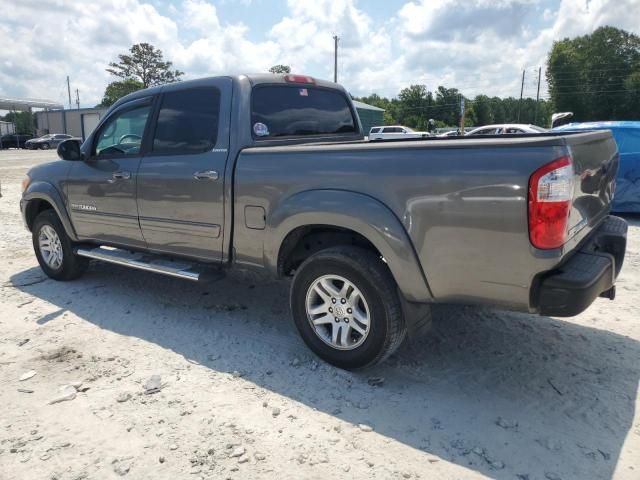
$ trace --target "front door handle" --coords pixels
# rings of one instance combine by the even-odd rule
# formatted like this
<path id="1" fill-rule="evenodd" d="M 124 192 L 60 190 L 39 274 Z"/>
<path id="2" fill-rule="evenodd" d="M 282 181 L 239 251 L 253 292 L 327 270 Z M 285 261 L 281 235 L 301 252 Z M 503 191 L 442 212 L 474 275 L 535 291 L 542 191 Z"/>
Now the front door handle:
<path id="1" fill-rule="evenodd" d="M 131 173 L 127 171 L 117 171 L 119 172 L 114 172 L 112 175 L 112 179 L 108 181 L 110 182 L 108 183 L 113 183 L 119 180 L 127 180 L 131 178 Z"/>
<path id="2" fill-rule="evenodd" d="M 208 171 L 195 172 L 193 176 L 197 180 L 217 180 L 218 178 L 218 172 L 213 170 L 206 170 Z"/>

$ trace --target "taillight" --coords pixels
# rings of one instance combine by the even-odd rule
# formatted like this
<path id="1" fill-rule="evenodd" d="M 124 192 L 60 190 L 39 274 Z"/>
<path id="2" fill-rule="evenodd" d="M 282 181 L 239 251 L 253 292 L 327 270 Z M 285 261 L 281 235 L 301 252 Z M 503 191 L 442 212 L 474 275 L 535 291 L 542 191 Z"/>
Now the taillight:
<path id="1" fill-rule="evenodd" d="M 315 84 L 315 80 L 311 76 L 301 75 L 290 74 L 285 76 L 284 78 L 286 82 L 295 83 Z"/>
<path id="2" fill-rule="evenodd" d="M 543 166 L 534 172 L 529 181 L 529 232 L 530 240 L 533 246 L 540 249 L 552 249 L 560 247 L 566 243 L 568 232 L 568 221 L 573 197 L 574 181 L 574 171 L 570 156 L 565 156 Z"/>

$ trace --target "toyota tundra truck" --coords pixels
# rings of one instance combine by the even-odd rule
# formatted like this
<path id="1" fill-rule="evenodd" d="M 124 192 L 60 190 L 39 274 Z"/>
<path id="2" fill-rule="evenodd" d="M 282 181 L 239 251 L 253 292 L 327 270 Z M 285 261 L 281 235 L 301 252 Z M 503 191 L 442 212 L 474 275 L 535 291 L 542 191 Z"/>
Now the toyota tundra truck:
<path id="1" fill-rule="evenodd" d="M 291 279 L 290 304 L 294 323 L 308 347 L 325 361 L 345 369 L 363 368 L 386 359 L 408 337 L 420 334 L 429 324 L 432 303 L 472 303 L 562 318 L 582 313 L 598 296 L 613 298 L 626 247 L 627 222 L 609 214 L 618 163 L 617 148 L 610 131 L 422 139 L 413 141 L 367 142 L 349 94 L 339 85 L 302 75 L 245 75 L 208 78 L 165 85 L 132 93 L 114 104 L 85 142 L 67 141 L 58 146 L 59 160 L 33 167 L 24 180 L 21 209 L 40 267 L 51 279 L 66 281 L 78 278 L 93 259 L 194 281 L 205 281 L 209 273 L 232 268 L 257 269 Z"/>

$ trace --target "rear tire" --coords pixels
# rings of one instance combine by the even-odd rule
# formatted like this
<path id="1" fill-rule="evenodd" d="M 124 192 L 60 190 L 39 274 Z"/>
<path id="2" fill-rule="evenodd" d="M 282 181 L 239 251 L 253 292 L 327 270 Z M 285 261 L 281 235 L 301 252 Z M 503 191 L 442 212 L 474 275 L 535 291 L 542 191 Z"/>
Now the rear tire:
<path id="1" fill-rule="evenodd" d="M 35 253 L 40 266 L 47 276 L 55 280 L 66 281 L 78 278 L 88 268 L 89 260 L 75 254 L 73 245 L 56 213 L 52 210 L 45 210 L 38 215 L 34 221 L 32 229 L 32 240 Z"/>
<path id="2" fill-rule="evenodd" d="M 386 359 L 399 347 L 406 335 L 406 325 L 396 284 L 386 265 L 379 256 L 368 250 L 351 246 L 339 246 L 323 250 L 311 256 L 298 268 L 293 280 L 290 301 L 294 321 L 299 332 L 308 347 L 321 358 L 327 362 L 343 369 L 357 369 L 373 365 Z"/>
<path id="3" fill-rule="evenodd" d="M 51 146 L 47 143 L 42 143 L 44 144 L 41 144 L 40 148 L 44 150 L 48 150 L 50 147 Z"/>

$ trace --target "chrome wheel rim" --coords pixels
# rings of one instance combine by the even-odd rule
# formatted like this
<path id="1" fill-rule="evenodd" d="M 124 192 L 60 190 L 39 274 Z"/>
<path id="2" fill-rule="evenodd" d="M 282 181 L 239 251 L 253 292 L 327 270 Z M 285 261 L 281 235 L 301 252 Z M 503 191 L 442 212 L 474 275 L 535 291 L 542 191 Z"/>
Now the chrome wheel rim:
<path id="1" fill-rule="evenodd" d="M 370 309 L 363 294 L 352 282 L 338 275 L 325 275 L 313 281 L 307 292 L 305 305 L 307 317 L 313 331 L 324 343 L 337 350 L 352 350 L 360 346 L 366 339 L 370 330 Z"/>
<path id="2" fill-rule="evenodd" d="M 38 237 L 38 243 L 41 255 L 46 265 L 53 269 L 57 270 L 61 267 L 63 260 L 63 252 L 61 242 L 59 237 L 55 230 L 50 225 L 44 225 L 40 230 Z"/>

